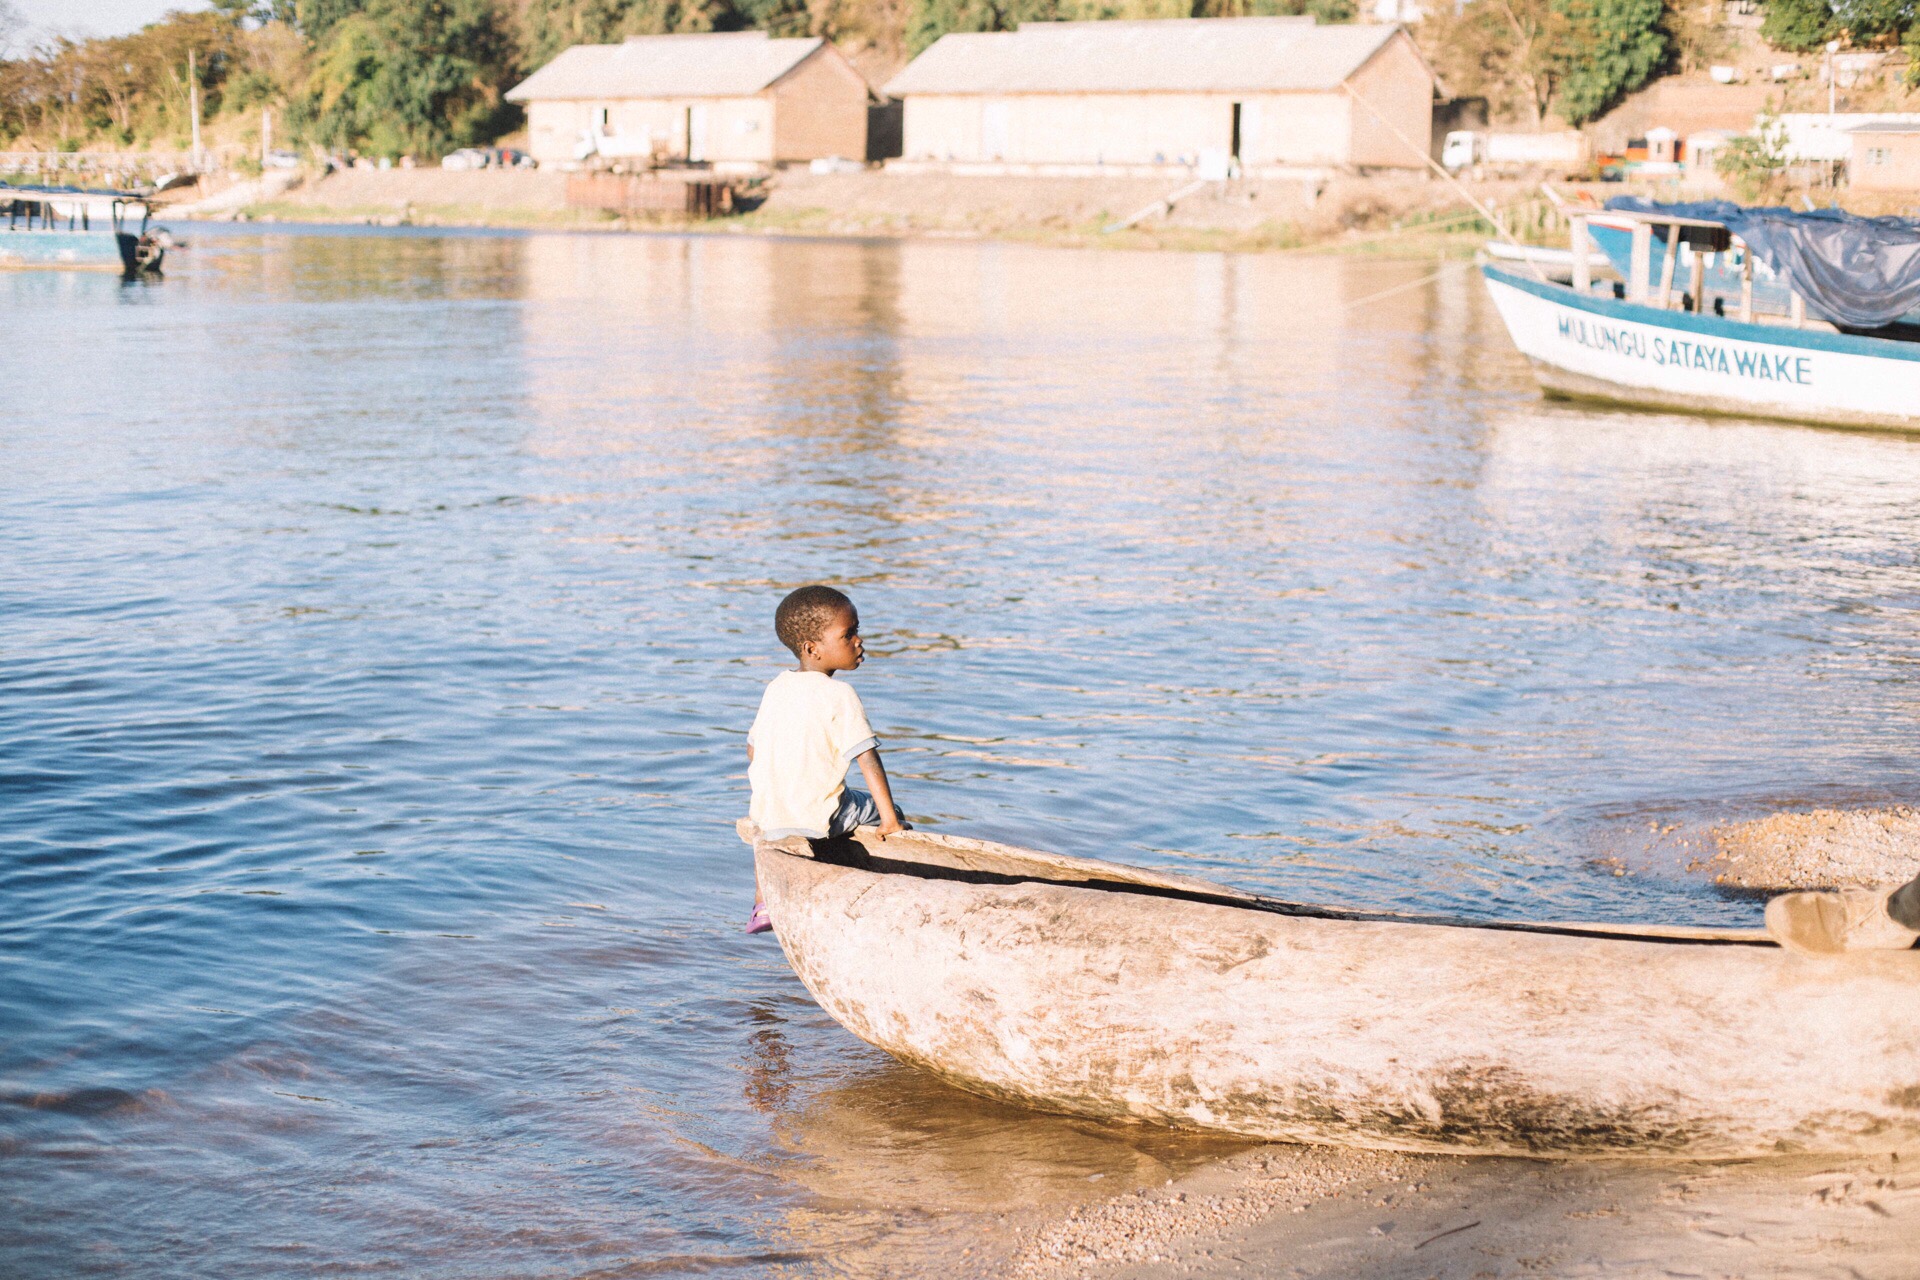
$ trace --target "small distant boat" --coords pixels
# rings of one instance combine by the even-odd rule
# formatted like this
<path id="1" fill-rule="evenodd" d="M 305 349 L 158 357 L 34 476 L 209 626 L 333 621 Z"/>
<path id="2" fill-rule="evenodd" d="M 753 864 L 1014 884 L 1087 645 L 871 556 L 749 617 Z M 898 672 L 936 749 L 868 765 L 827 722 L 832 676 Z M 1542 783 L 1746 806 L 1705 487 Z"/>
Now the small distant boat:
<path id="1" fill-rule="evenodd" d="M 1647 208 L 1573 215 L 1573 272 L 1564 282 L 1536 269 L 1483 265 L 1487 287 L 1518 349 L 1527 356 L 1543 389 L 1553 394 L 1663 408 L 1833 424 L 1920 430 L 1920 329 L 1898 304 L 1871 324 L 1837 324 L 1808 315 L 1807 292 L 1832 281 L 1795 282 L 1784 270 L 1763 273 L 1755 252 L 1721 222 Z M 1630 242 L 1621 282 L 1594 283 L 1590 271 L 1589 220 L 1601 217 L 1627 228 Z"/>
<path id="2" fill-rule="evenodd" d="M 1527 264 L 1541 268 L 1550 277 L 1563 280 L 1571 279 L 1573 269 L 1573 250 L 1548 246 L 1512 244 L 1502 241 L 1490 241 L 1485 246 L 1486 255 L 1498 261 Z M 1604 252 L 1590 251 L 1588 255 L 1588 271 L 1610 267 L 1609 256 Z"/>
<path id="3" fill-rule="evenodd" d="M 1920 950 L 1812 959 L 1783 951 L 1761 930 L 1480 922 L 1322 908 L 1272 900 L 1184 876 L 917 831 L 811 847 L 804 839 L 754 844 L 758 882 L 789 964 L 821 1006 L 856 1036 L 975 1093 L 1062 1113 L 1214 1130 L 1264 1139 L 1411 1151 L 1706 1158 L 1912 1150 L 1920 1138 Z"/>
<path id="4" fill-rule="evenodd" d="M 7 220 L 0 227 L 0 267 L 118 270 L 129 276 L 158 273 L 172 239 L 165 229 L 151 226 L 152 206 L 143 192 L 54 186 L 19 186 L 0 184 L 0 212 Z"/>

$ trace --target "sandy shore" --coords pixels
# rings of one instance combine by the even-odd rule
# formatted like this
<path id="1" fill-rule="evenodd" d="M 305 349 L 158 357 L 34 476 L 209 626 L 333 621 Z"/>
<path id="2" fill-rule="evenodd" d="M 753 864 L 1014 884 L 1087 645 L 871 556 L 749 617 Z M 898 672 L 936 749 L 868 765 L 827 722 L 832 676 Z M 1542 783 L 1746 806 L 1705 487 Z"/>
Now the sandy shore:
<path id="1" fill-rule="evenodd" d="M 1712 831 L 1716 851 L 1696 866 L 1719 884 L 1754 890 L 1770 890 L 1902 883 L 1920 874 L 1920 813 L 1906 807 L 1847 809 L 1827 809 L 1777 813 L 1755 820 L 1721 825 Z"/>
<path id="2" fill-rule="evenodd" d="M 1561 1161 L 1433 1156 L 1266 1144 L 1219 1158 L 1165 1181 L 1074 1204 L 919 1205 L 851 1212 L 846 1204 L 794 1216 L 788 1228 L 830 1274 L 855 1278 L 932 1275 L 997 1280 L 1211 1280 L 1230 1277 L 1324 1278 L 1330 1280 L 1516 1280 L 1522 1277 L 1694 1277 L 1703 1280 L 1907 1280 L 1920 1275 L 1920 1167 L 1920 1159 L 1795 1157 L 1720 1163 L 1609 1160 Z M 814 1264 L 780 1269 L 796 1278 L 824 1273 Z"/>
<path id="3" fill-rule="evenodd" d="M 1420 1278 L 1551 1276 L 1839 1277 L 1908 1278 L 1920 1274 L 1920 1169 L 1904 1173 L 1898 1159 L 1787 1159 L 1716 1164 L 1474 1159 L 1263 1146 L 1159 1188 L 1086 1206 L 1023 1233 L 1006 1258 L 986 1270 L 1015 1280 L 1051 1280 L 1055 1277 L 1197 1277 L 1256 1276 Z"/>
<path id="4" fill-rule="evenodd" d="M 749 213 L 697 222 L 673 214 L 623 218 L 566 204 L 566 174 L 559 171 L 350 170 L 288 184 L 295 175 L 276 176 L 271 191 L 257 183 L 178 202 L 178 215 L 277 221 L 620 230 L 694 229 L 712 232 L 810 236 L 977 237 L 1128 248 L 1243 250 L 1355 247 L 1417 256 L 1472 251 L 1489 233 L 1453 186 L 1419 176 L 1235 182 L 1192 192 L 1163 211 L 1157 204 L 1186 183 L 1163 177 L 1061 178 L 863 171 L 822 175 L 799 168 L 779 171 L 751 195 Z M 1493 207 L 1525 208 L 1523 234 L 1561 234 L 1558 226 L 1533 225 L 1543 216 L 1535 183 L 1487 183 L 1475 187 L 1476 198 Z M 1150 208 L 1155 212 L 1123 230 L 1108 229 Z"/>

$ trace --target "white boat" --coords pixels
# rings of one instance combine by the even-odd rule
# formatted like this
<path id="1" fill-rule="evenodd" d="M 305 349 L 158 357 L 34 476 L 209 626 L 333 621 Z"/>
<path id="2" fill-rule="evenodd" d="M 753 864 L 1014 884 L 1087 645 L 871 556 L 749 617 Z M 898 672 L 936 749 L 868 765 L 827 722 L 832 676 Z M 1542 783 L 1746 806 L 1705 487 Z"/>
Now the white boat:
<path id="1" fill-rule="evenodd" d="M 1517 347 L 1529 360 L 1542 387 L 1552 394 L 1665 408 L 1832 424 L 1920 430 L 1920 328 L 1899 323 L 1869 332 L 1847 331 L 1807 317 L 1802 297 L 1788 289 L 1782 314 L 1770 314 L 1753 292 L 1752 255 L 1740 254 L 1744 277 L 1740 291 L 1715 293 L 1712 259 L 1737 246 L 1725 228 L 1691 219 L 1634 214 L 1636 245 L 1625 283 L 1594 285 L 1586 268 L 1585 220 L 1574 218 L 1574 270 L 1570 284 L 1548 279 L 1544 273 L 1489 264 L 1482 268 L 1488 289 Z M 1656 275 L 1651 232 L 1656 224 L 1667 228 L 1664 259 Z M 1675 281 L 1677 264 L 1687 262 L 1689 281 Z M 1683 260 L 1678 251 L 1684 243 L 1693 249 Z"/>
<path id="2" fill-rule="evenodd" d="M 141 192 L 0 184 L 0 268 L 60 268 L 117 270 L 129 276 L 158 272 L 172 237 L 162 228 L 150 227 L 151 200 Z"/>
<path id="3" fill-rule="evenodd" d="M 1486 255 L 1500 262 L 1530 264 L 1540 268 L 1552 278 L 1569 279 L 1573 271 L 1573 255 L 1572 250 L 1548 246 L 1511 244 L 1503 241 L 1488 241 L 1484 247 Z M 1611 264 L 1608 255 L 1596 250 L 1588 254 L 1588 271 L 1608 268 Z"/>
<path id="4" fill-rule="evenodd" d="M 866 830 L 832 847 L 795 839 L 754 845 L 757 880 L 789 964 L 820 1005 L 854 1035 L 968 1090 L 1054 1112 L 1215 1130 L 1257 1138 L 1412 1151 L 1703 1158 L 1910 1151 L 1920 1142 L 1920 950 L 1809 958 L 1784 951 L 1759 930 L 1480 922 L 1351 911 L 1280 902 L 1182 876 L 918 831 L 880 841 Z"/>

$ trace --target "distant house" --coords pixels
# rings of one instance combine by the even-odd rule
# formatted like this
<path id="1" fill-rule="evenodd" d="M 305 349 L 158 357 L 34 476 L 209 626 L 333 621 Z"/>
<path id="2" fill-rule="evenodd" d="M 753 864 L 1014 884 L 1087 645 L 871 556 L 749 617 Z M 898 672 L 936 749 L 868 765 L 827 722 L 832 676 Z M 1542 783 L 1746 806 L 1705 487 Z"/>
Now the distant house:
<path id="1" fill-rule="evenodd" d="M 1850 135 L 1864 125 L 1912 126 L 1920 123 L 1920 113 L 1869 112 L 1807 113 L 1781 113 L 1775 118 L 1778 126 L 1784 133 L 1783 155 L 1789 163 L 1836 163 L 1849 161 L 1854 152 Z"/>
<path id="2" fill-rule="evenodd" d="M 1851 150 L 1848 165 L 1848 182 L 1853 189 L 1920 192 L 1920 120 L 1900 121 L 1882 120 L 1854 126 L 1848 132 Z"/>
<path id="3" fill-rule="evenodd" d="M 1026 23 L 1013 32 L 944 35 L 896 76 L 885 92 L 905 101 L 904 161 L 1051 166 L 1223 166 L 1235 160 L 1246 173 L 1273 168 L 1423 168 L 1430 141 L 1435 76 L 1406 32 L 1396 25 L 1316 25 L 1311 17 L 1242 18 Z"/>
<path id="4" fill-rule="evenodd" d="M 571 46 L 505 95 L 527 107 L 531 153 L 542 165 L 590 158 L 706 161 L 720 168 L 762 166 L 836 156 L 859 160 L 865 156 L 867 109 L 872 92 L 864 78 L 834 46 L 819 38 L 772 38 L 762 31 L 634 37 L 615 45 Z"/>

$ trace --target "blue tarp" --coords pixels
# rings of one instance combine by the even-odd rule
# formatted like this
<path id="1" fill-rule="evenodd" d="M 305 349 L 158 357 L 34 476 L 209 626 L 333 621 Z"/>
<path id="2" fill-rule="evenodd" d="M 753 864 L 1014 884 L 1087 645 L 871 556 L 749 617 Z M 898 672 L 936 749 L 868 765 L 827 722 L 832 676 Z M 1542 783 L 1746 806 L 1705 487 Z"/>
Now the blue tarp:
<path id="1" fill-rule="evenodd" d="M 1802 296 L 1810 315 L 1850 328 L 1883 328 L 1920 306 L 1920 221 L 1896 217 L 1866 218 L 1833 208 L 1802 212 L 1776 207 L 1751 208 L 1725 201 L 1661 203 L 1624 195 L 1607 200 L 1606 209 L 1668 215 L 1721 223 L 1748 245 L 1756 260 L 1764 263 L 1789 287 Z"/>

